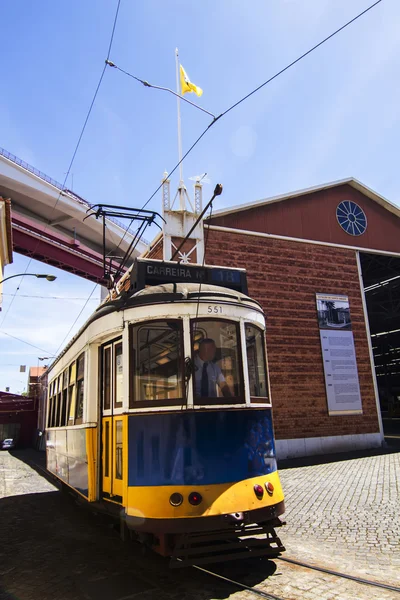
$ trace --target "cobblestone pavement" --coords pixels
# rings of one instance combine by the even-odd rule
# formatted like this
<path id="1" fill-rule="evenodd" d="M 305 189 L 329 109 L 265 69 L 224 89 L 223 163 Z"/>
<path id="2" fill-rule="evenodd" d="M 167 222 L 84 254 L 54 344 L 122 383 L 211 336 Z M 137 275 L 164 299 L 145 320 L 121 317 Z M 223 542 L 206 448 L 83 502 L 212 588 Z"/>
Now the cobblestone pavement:
<path id="1" fill-rule="evenodd" d="M 286 498 L 286 516 L 287 525 L 282 535 L 289 555 L 301 556 L 303 561 L 326 566 L 347 573 L 400 586 L 400 452 L 306 467 L 281 470 L 280 475 Z"/>
<path id="2" fill-rule="evenodd" d="M 255 598 L 254 594 L 193 569 L 169 570 L 167 561 L 133 543 L 122 543 L 110 522 L 76 504 L 69 494 L 62 493 L 26 463 L 27 455 L 20 451 L 12 455 L 7 452 L 0 453 L 0 600 L 149 600 L 213 600 L 229 598 L 239 600 Z M 394 513 L 399 501 L 399 489 L 395 472 L 399 467 L 400 453 L 294 469 L 284 469 L 281 474 L 287 497 L 287 526 L 279 532 L 288 549 L 287 556 L 399 586 L 399 517 Z M 254 559 L 221 565 L 205 566 L 210 570 L 285 600 L 393 600 L 400 597 L 397 593 L 367 586 L 276 560 Z M 359 553 L 352 552 L 355 545 Z"/>

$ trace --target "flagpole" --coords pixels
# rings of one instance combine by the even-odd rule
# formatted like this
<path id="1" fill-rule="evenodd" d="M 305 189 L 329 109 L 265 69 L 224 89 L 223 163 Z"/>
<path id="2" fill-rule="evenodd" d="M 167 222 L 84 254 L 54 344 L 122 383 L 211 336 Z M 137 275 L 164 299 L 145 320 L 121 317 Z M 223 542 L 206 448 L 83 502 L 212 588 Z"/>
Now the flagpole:
<path id="1" fill-rule="evenodd" d="M 175 51 L 176 65 L 176 74 L 177 98 L 177 113 L 178 135 L 178 143 L 179 163 L 180 161 L 179 170 L 180 181 L 179 184 L 180 209 L 184 211 L 185 206 L 183 185 L 184 187 L 183 176 L 182 155 L 181 123 L 180 104 L 180 88 L 179 65 L 179 60 L 178 47 Z"/>

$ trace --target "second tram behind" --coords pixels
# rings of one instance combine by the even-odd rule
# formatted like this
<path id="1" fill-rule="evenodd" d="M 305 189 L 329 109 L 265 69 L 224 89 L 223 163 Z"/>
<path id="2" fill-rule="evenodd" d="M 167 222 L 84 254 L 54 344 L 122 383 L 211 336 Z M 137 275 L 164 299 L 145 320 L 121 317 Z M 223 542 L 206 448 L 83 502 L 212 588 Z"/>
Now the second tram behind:
<path id="1" fill-rule="evenodd" d="M 277 556 L 284 548 L 274 529 L 283 525 L 279 517 L 284 513 L 284 498 L 277 469 L 266 358 L 264 314 L 259 304 L 238 289 L 185 281 L 180 283 L 161 283 L 135 291 L 135 286 L 99 307 L 50 368 L 47 414 L 47 469 L 88 502 L 119 517 L 122 529 L 164 555 L 171 556 L 171 567 L 239 558 L 249 555 Z M 149 270 L 163 273 L 164 279 L 182 279 L 196 271 L 192 268 L 148 260 Z M 205 273 L 214 267 L 198 267 Z"/>

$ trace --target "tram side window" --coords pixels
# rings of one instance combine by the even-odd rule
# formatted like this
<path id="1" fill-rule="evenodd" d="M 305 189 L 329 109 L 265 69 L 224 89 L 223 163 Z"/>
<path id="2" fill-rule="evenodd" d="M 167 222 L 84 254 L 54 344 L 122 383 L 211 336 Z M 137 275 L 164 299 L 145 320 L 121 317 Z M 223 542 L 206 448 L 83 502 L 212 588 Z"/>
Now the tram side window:
<path id="1" fill-rule="evenodd" d="M 134 375 L 135 382 L 134 389 L 134 397 L 130 399 L 130 406 L 135 407 L 134 402 L 152 401 L 170 403 L 177 399 L 181 400 L 184 396 L 183 387 L 183 357 L 182 322 L 178 320 L 148 322 L 132 328 Z"/>
<path id="2" fill-rule="evenodd" d="M 83 420 L 84 392 L 84 366 L 85 356 L 83 352 L 77 359 L 77 382 L 76 403 L 75 420 L 75 424 L 80 424 Z"/>
<path id="3" fill-rule="evenodd" d="M 241 365 L 240 340 L 239 327 L 238 323 L 213 319 L 199 319 L 192 322 L 192 341 L 194 372 L 193 382 L 194 386 L 194 401 L 199 404 L 216 403 L 221 402 L 220 397 L 225 402 L 233 403 L 244 402 L 243 379 Z"/>
<path id="4" fill-rule="evenodd" d="M 103 410 L 110 410 L 111 407 L 120 408 L 123 406 L 123 395 L 124 391 L 123 386 L 124 381 L 123 376 L 123 345 L 121 339 L 110 343 L 102 348 L 102 384 L 100 387 L 102 398 Z"/>
<path id="5" fill-rule="evenodd" d="M 53 405 L 54 401 L 53 394 L 54 382 L 51 382 L 49 388 L 48 410 L 47 425 L 48 427 L 52 427 L 52 419 Z"/>
<path id="6" fill-rule="evenodd" d="M 49 388 L 49 395 L 48 404 L 49 402 L 47 425 L 49 427 L 63 427 L 69 424 L 68 421 L 72 397 L 72 393 L 74 385 L 70 385 L 71 381 L 71 365 L 58 377 L 51 382 Z"/>
<path id="7" fill-rule="evenodd" d="M 53 428 L 56 424 L 56 415 L 57 395 L 57 390 L 58 380 L 56 379 L 53 383 L 53 394 L 52 398 L 51 417 L 51 422 L 50 424 Z"/>
<path id="8" fill-rule="evenodd" d="M 57 381 L 57 387 L 56 408 L 56 414 L 55 425 L 56 427 L 60 425 L 61 412 L 62 392 L 62 375 L 60 375 Z"/>
<path id="9" fill-rule="evenodd" d="M 63 380 L 62 399 L 61 418 L 60 422 L 60 426 L 66 426 L 67 424 L 68 397 L 68 376 L 69 374 L 68 369 L 65 369 L 63 373 Z"/>
<path id="10" fill-rule="evenodd" d="M 120 343 L 114 345 L 114 370 L 115 392 L 114 404 L 115 408 L 119 408 L 123 406 L 123 349 L 122 342 L 118 342 Z"/>
<path id="11" fill-rule="evenodd" d="M 56 378 L 53 382 L 52 393 L 51 404 L 49 418 L 49 426 L 52 427 L 56 427 L 57 425 L 57 405 L 58 383 L 58 378 Z"/>
<path id="12" fill-rule="evenodd" d="M 69 367 L 69 377 L 68 400 L 68 409 L 67 416 L 68 420 L 67 425 L 73 425 L 75 420 L 75 397 L 76 365 L 75 360 Z"/>
<path id="13" fill-rule="evenodd" d="M 103 389 L 103 410 L 110 410 L 111 398 L 111 357 L 112 345 L 104 349 L 103 358 L 103 382 L 104 380 Z"/>
<path id="14" fill-rule="evenodd" d="M 246 347 L 247 353 L 247 363 L 250 391 L 250 397 L 256 401 L 260 401 L 269 402 L 268 394 L 267 374 L 265 356 L 265 343 L 263 331 L 250 324 L 245 324 Z"/>
<path id="15" fill-rule="evenodd" d="M 122 480 L 123 476 L 123 436 L 122 438 L 123 433 L 122 429 L 123 425 L 122 421 L 118 420 L 115 423 L 115 434 L 116 438 L 115 443 L 115 478 L 121 480 Z"/>

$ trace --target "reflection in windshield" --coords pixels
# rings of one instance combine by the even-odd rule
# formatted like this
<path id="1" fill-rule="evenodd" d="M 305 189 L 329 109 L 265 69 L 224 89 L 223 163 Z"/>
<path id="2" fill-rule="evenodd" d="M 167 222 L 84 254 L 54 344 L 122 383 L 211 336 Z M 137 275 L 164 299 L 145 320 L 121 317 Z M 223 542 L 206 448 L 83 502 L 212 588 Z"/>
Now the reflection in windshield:
<path id="1" fill-rule="evenodd" d="M 206 320 L 195 321 L 192 338 L 194 362 L 194 387 L 195 399 L 214 398 L 222 397 L 229 398 L 238 397 L 242 395 L 241 371 L 239 367 L 239 340 L 237 324 L 228 321 Z"/>
<path id="2" fill-rule="evenodd" d="M 136 338 L 136 392 L 135 399 L 140 401 L 147 400 L 157 400 L 174 399 L 183 397 L 181 332 L 182 324 L 177 321 L 160 321 L 134 327 L 134 338 Z"/>

